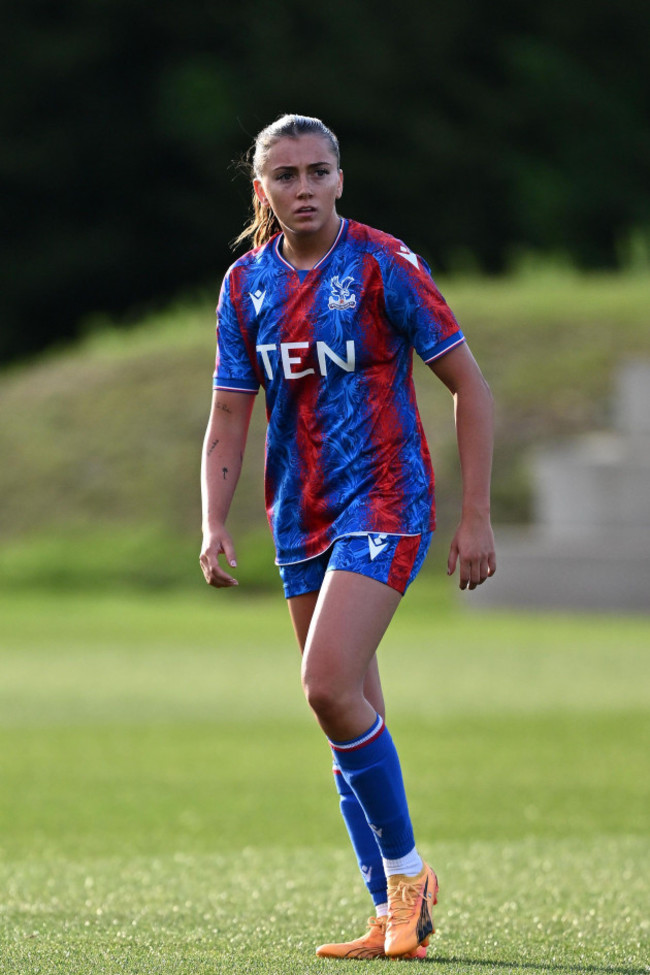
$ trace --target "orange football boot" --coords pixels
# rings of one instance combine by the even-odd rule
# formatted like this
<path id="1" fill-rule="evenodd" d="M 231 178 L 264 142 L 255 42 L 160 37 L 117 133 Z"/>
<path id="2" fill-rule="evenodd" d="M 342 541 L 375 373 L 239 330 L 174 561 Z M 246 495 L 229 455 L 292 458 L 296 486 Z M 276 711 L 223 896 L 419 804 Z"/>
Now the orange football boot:
<path id="1" fill-rule="evenodd" d="M 360 937 L 349 942 L 325 944 L 318 947 L 316 953 L 318 957 L 348 959 L 370 959 L 386 957 L 385 946 L 385 938 L 387 923 L 387 917 L 370 917 L 368 921 L 368 931 Z M 400 956 L 406 959 L 422 959 L 426 957 L 426 946 L 417 946 L 415 950 Z"/>
<path id="2" fill-rule="evenodd" d="M 385 939 L 385 954 L 389 957 L 403 957 L 415 951 L 420 947 L 426 948 L 429 942 L 430 935 L 434 933 L 432 910 L 437 901 L 438 881 L 435 872 L 425 863 L 420 873 L 414 877 L 403 875 L 388 876 L 388 898 L 389 908 Z"/>

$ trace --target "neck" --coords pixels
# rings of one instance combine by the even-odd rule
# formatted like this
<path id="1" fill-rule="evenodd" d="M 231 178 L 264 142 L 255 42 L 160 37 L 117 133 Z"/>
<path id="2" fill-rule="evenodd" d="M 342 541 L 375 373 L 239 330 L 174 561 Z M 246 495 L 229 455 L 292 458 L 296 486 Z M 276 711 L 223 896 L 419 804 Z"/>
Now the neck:
<path id="1" fill-rule="evenodd" d="M 283 257 L 298 270 L 308 270 L 315 266 L 329 251 L 338 235 L 342 219 L 335 212 L 331 221 L 316 234 L 299 234 L 283 228 L 284 237 L 282 245 Z"/>

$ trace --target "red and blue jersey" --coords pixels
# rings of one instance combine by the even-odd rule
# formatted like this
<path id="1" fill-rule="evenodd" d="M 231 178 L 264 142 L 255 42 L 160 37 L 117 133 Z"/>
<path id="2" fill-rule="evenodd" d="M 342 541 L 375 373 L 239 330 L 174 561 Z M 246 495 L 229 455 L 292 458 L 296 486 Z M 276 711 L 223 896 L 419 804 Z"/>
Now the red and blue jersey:
<path id="1" fill-rule="evenodd" d="M 265 389 L 268 426 L 266 446 L 265 491 L 267 513 L 280 565 L 298 562 L 321 554 L 339 536 L 361 532 L 415 535 L 435 528 L 433 469 L 416 402 L 412 373 L 412 349 L 428 364 L 465 340 L 459 326 L 436 286 L 426 263 L 399 240 L 357 222 L 344 220 L 329 252 L 308 272 L 298 272 L 281 256 L 282 235 L 240 257 L 229 269 L 223 281 L 217 312 L 217 357 L 213 388 L 251 393 Z"/>

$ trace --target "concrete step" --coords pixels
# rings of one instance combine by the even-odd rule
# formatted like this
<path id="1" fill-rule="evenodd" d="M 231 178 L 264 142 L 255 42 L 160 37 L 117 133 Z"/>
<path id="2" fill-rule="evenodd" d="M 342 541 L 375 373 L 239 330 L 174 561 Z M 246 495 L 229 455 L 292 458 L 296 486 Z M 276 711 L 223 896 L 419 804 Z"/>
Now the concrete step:
<path id="1" fill-rule="evenodd" d="M 464 599 L 463 604 L 477 609 L 512 608 L 635 612 L 650 613 L 650 531 L 631 530 L 602 534 L 598 537 L 550 537 L 537 527 L 523 530 L 497 529 L 497 574 Z"/>

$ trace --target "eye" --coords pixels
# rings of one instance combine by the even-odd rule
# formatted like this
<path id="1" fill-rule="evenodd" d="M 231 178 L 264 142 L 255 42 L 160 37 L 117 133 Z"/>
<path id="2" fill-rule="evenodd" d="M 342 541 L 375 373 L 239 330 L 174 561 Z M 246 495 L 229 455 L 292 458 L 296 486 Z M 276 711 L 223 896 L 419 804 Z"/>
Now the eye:
<path id="1" fill-rule="evenodd" d="M 278 181 L 288 181 L 292 178 L 292 174 L 290 172 L 286 172 L 280 174 L 276 177 Z"/>
<path id="2" fill-rule="evenodd" d="M 329 175 L 330 170 L 326 168 L 323 168 L 316 170 L 316 175 L 320 177 L 326 176 Z"/>

